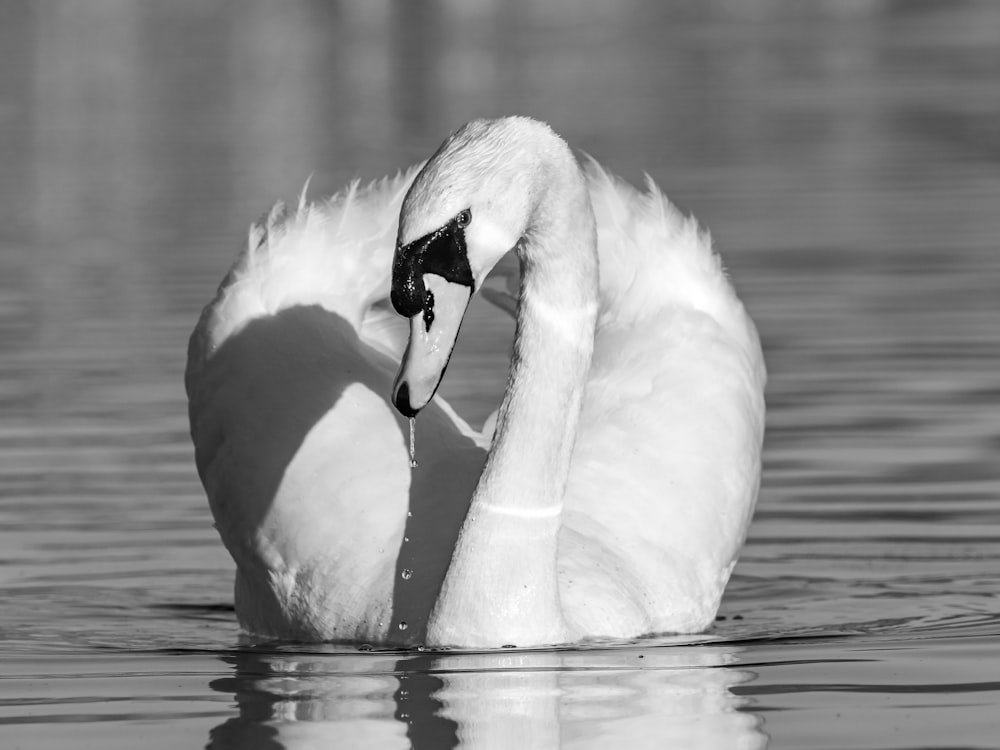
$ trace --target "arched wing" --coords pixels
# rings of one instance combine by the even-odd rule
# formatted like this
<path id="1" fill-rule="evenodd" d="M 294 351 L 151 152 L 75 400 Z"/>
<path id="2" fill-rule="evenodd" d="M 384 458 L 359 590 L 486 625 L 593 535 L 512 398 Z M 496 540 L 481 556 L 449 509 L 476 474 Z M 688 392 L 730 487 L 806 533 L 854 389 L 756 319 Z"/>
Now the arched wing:
<path id="1" fill-rule="evenodd" d="M 567 493 L 566 527 L 607 551 L 607 563 L 621 567 L 622 579 L 640 581 L 640 608 L 650 614 L 649 630 L 690 630 L 708 626 L 744 538 L 758 490 L 763 422 L 764 366 L 756 332 L 725 277 L 706 234 L 669 204 L 653 185 L 645 195 L 614 181 L 593 164 L 589 172 L 598 224 L 601 271 L 601 305 L 592 366 L 587 386 Z"/>

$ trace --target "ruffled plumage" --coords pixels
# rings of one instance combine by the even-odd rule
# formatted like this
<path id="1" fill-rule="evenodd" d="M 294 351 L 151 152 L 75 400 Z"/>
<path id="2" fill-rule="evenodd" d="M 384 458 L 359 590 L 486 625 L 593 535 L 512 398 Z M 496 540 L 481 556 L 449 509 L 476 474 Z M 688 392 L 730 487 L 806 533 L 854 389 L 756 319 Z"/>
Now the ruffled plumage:
<path id="1" fill-rule="evenodd" d="M 406 324 L 387 303 L 397 222 L 404 194 L 419 168 L 364 187 L 355 182 L 337 197 L 286 211 L 280 204 L 250 230 L 249 241 L 192 333 L 186 378 L 197 463 L 221 537 L 237 563 L 236 607 L 243 627 L 262 635 L 309 640 L 387 641 L 425 626 L 486 455 L 489 438 L 472 429 L 439 398 L 419 416 L 420 471 L 409 471 L 405 422 L 389 404 L 390 385 L 406 340 Z M 617 179 L 590 159 L 584 168 L 598 230 L 600 289 L 597 334 L 570 471 L 559 541 L 559 593 L 580 637 L 699 630 L 710 625 L 749 524 L 759 481 L 765 371 L 756 330 L 727 280 L 707 234 L 671 204 L 650 179 L 643 193 Z M 427 582 L 402 601 L 396 583 L 416 568 Z M 513 297 L 492 291 L 491 298 L 513 311 Z"/>

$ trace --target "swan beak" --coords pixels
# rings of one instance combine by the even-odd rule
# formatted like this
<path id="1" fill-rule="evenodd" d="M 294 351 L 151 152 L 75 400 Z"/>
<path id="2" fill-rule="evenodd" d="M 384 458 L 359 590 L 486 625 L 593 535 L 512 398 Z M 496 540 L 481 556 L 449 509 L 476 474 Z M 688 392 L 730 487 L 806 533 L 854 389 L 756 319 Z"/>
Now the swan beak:
<path id="1" fill-rule="evenodd" d="M 406 417 L 414 417 L 431 400 L 444 374 L 472 293 L 471 287 L 461 283 L 455 283 L 435 274 L 424 274 L 422 281 L 427 294 L 422 310 L 410 317 L 410 335 L 392 390 L 392 401 L 398 411 Z"/>

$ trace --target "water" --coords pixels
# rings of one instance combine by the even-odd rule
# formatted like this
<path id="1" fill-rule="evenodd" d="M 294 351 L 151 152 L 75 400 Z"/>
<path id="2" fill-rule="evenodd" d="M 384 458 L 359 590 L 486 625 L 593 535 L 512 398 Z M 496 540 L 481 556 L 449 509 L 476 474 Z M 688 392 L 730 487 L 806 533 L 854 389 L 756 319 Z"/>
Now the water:
<path id="1" fill-rule="evenodd" d="M 416 459 L 416 439 L 415 418 L 411 417 L 408 421 L 409 427 L 409 464 L 411 469 L 416 469 L 420 465 Z"/>
<path id="2" fill-rule="evenodd" d="M 986 748 L 1000 745 L 1000 468 L 1000 96 L 1000 5 L 986 1 L 923 2 L 734 0 L 697 3 L 430 4 L 221 3 L 50 2 L 0 4 L 0 606 L 0 746 L 7 747 L 396 747 L 554 747 Z M 278 198 L 294 198 L 311 172 L 313 193 L 331 192 L 356 174 L 371 179 L 426 156 L 448 130 L 474 115 L 533 113 L 629 180 L 647 170 L 677 202 L 708 224 L 761 331 L 771 371 L 765 469 L 759 512 L 712 634 L 572 650 L 429 653 L 240 643 L 231 607 L 232 564 L 218 542 L 193 468 L 181 381 L 187 335 L 254 218 Z M 509 324 L 479 303 L 442 388 L 460 411 L 479 421 L 493 408 L 502 384 Z"/>

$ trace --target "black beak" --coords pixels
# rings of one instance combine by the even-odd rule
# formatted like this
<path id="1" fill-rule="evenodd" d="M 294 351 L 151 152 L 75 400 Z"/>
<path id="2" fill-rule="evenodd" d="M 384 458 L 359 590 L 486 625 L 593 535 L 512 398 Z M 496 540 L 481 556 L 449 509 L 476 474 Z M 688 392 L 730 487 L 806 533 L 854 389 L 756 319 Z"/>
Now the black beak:
<path id="1" fill-rule="evenodd" d="M 423 278 L 424 274 L 436 274 L 450 282 L 465 285 L 474 291 L 474 280 L 468 260 L 464 229 L 455 218 L 439 229 L 421 237 L 405 246 L 397 246 L 392 267 L 391 301 L 395 310 L 402 316 L 410 318 L 423 310 L 425 318 L 425 325 L 428 330 L 433 321 L 433 295 L 425 289 Z"/>

